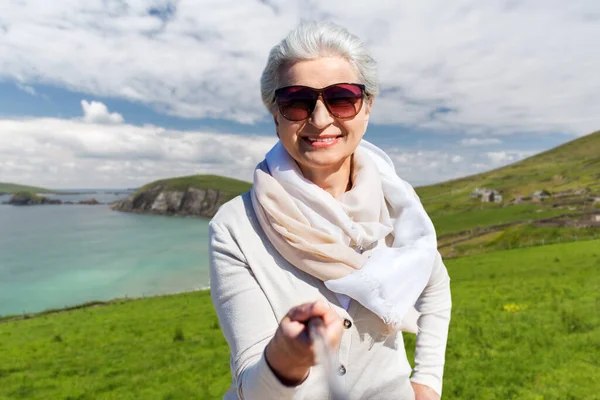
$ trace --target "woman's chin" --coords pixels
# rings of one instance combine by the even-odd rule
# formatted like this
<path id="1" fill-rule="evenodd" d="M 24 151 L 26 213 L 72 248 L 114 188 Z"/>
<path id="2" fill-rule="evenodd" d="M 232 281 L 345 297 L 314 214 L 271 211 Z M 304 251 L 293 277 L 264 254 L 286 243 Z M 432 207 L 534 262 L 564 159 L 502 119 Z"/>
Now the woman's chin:
<path id="1" fill-rule="evenodd" d="M 343 163 L 350 155 L 342 154 L 338 152 L 330 152 L 320 151 L 318 152 L 312 152 L 308 154 L 302 154 L 302 158 L 299 162 L 304 166 L 313 169 L 322 169 L 339 168 Z"/>

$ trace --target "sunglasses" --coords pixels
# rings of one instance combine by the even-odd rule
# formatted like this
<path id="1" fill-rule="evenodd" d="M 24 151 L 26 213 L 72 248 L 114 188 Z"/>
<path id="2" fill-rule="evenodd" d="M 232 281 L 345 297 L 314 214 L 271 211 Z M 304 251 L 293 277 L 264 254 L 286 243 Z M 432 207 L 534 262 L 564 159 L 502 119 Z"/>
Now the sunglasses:
<path id="1" fill-rule="evenodd" d="M 279 110 L 283 117 L 291 121 L 301 121 L 309 118 L 315 109 L 318 98 L 321 97 L 326 107 L 330 114 L 337 118 L 346 119 L 355 117 L 359 112 L 362 106 L 365 92 L 365 86 L 361 84 L 349 83 L 339 83 L 320 89 L 315 89 L 310 87 L 297 85 L 280 88 L 275 91 L 275 99 Z"/>

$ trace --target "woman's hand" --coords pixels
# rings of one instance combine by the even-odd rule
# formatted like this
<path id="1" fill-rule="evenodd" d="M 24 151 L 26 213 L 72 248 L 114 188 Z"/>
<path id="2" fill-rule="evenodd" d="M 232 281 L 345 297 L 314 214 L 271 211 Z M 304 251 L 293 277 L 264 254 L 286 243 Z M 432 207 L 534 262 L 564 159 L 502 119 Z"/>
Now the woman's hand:
<path id="1" fill-rule="evenodd" d="M 343 332 L 343 324 L 341 319 L 332 308 L 327 306 L 322 300 L 311 303 L 307 303 L 291 308 L 280 324 L 274 336 L 267 346 L 266 351 L 266 361 L 280 381 L 289 386 L 294 386 L 303 382 L 307 377 L 311 366 L 315 365 L 314 347 L 309 336 L 307 323 L 311 318 L 318 317 L 322 318 L 325 329 L 325 335 L 330 346 L 334 349 L 338 348 Z"/>
<path id="2" fill-rule="evenodd" d="M 415 400 L 440 400 L 440 396 L 431 388 L 428 386 L 420 384 L 413 382 L 411 382 L 413 388 L 415 393 Z"/>

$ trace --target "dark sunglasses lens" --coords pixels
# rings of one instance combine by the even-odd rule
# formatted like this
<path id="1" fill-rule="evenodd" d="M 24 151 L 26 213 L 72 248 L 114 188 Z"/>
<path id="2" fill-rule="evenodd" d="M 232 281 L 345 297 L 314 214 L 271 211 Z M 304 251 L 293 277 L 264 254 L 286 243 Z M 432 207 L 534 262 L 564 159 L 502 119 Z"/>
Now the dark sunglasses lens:
<path id="1" fill-rule="evenodd" d="M 360 86 L 349 84 L 340 84 L 327 88 L 323 93 L 323 97 L 331 113 L 337 117 L 342 118 L 349 118 L 357 115 L 362 105 L 363 91 Z"/>
<path id="2" fill-rule="evenodd" d="M 307 88 L 289 87 L 276 92 L 277 102 L 280 112 L 286 119 L 294 121 L 300 121 L 308 118 L 314 109 L 317 97 L 313 91 Z"/>

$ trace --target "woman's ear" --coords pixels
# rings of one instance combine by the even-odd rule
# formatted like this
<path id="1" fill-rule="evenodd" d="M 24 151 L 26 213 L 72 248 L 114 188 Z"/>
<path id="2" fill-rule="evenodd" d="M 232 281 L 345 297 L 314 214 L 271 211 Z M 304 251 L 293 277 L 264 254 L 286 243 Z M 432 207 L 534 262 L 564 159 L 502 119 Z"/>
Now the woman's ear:
<path id="1" fill-rule="evenodd" d="M 366 99 L 366 108 L 364 116 L 365 129 L 366 129 L 369 121 L 370 116 L 372 109 L 373 102 L 374 98 L 372 97 L 370 97 Z"/>
<path id="2" fill-rule="evenodd" d="M 366 114 L 369 115 L 372 109 L 373 104 L 374 100 L 374 97 L 369 96 L 366 100 L 367 109 L 366 110 Z"/>
<path id="3" fill-rule="evenodd" d="M 276 129 L 276 133 L 278 138 L 280 138 L 279 131 L 279 125 L 276 114 L 273 114 L 273 118 Z"/>
<path id="4" fill-rule="evenodd" d="M 365 129 L 367 128 L 372 108 L 374 98 L 372 97 L 370 97 L 366 99 L 366 106 L 364 120 L 365 125 Z"/>

